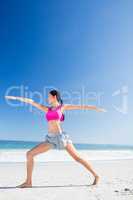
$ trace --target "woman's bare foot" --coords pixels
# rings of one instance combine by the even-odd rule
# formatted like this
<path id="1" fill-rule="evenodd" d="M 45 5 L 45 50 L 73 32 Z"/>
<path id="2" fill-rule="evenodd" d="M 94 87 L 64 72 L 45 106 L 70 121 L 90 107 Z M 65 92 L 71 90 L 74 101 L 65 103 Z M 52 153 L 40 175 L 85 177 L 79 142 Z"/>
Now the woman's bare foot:
<path id="1" fill-rule="evenodd" d="M 21 184 L 15 187 L 19 188 L 23 188 L 32 187 L 32 183 L 25 182 Z"/>
<path id="2" fill-rule="evenodd" d="M 100 177 L 97 175 L 96 174 L 94 181 L 92 185 L 96 185 L 98 182 Z"/>

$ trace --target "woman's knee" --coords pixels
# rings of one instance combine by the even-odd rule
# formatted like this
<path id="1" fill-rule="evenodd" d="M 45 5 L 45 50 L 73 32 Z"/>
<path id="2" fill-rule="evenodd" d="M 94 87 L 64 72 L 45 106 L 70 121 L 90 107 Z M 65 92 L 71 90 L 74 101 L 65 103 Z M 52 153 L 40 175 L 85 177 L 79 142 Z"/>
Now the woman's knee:
<path id="1" fill-rule="evenodd" d="M 74 157 L 75 161 L 80 162 L 83 160 L 81 156 L 79 155 Z"/>
<path id="2" fill-rule="evenodd" d="M 30 149 L 28 152 L 27 150 L 26 156 L 28 159 L 31 158 L 33 158 L 34 155 Z"/>

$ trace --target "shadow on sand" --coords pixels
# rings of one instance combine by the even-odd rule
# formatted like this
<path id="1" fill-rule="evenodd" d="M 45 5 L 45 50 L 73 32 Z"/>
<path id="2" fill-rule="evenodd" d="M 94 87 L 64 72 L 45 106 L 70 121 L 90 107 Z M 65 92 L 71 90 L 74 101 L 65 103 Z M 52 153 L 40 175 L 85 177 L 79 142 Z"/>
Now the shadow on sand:
<path id="1" fill-rule="evenodd" d="M 87 184 L 79 185 L 70 184 L 68 185 L 54 185 L 46 186 L 48 185 L 44 186 L 39 186 L 25 187 L 26 188 L 56 188 L 65 187 L 63 188 L 68 187 L 85 187 L 92 186 L 92 184 L 88 185 Z M 0 187 L 0 189 L 16 189 L 16 188 L 20 189 L 24 189 L 25 188 L 20 188 L 16 186 L 9 187 L 3 186 L 5 187 Z"/>

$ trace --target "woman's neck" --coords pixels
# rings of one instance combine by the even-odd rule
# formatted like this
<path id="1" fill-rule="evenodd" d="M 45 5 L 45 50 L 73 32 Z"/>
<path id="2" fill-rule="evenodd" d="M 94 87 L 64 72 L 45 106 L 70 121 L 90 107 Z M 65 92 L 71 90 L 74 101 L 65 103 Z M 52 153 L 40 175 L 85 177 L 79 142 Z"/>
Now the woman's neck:
<path id="1" fill-rule="evenodd" d="M 53 103 L 52 106 L 54 108 L 59 106 L 60 105 L 57 101 L 57 103 Z"/>

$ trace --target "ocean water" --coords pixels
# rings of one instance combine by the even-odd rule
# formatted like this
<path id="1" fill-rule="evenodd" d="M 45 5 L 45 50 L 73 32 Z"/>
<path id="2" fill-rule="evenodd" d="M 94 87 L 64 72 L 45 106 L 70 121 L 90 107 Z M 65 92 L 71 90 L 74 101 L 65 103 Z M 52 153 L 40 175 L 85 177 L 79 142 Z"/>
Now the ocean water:
<path id="1" fill-rule="evenodd" d="M 89 160 L 110 160 L 129 159 L 133 159 L 133 146 L 123 145 L 102 144 L 77 144 L 73 143 L 78 152 L 85 158 Z M 1 139 L 0 144 L 0 162 L 25 162 L 26 160 L 26 153 L 27 151 L 35 146 L 41 142 L 19 141 L 7 141 L 9 140 L 3 141 Z M 39 154 L 35 156 L 35 160 L 39 162 L 59 161 L 73 161 L 73 159 L 66 150 L 64 150 L 50 149 L 49 151 Z"/>
<path id="2" fill-rule="evenodd" d="M 74 143 L 74 147 L 75 145 L 76 149 L 81 150 L 133 150 L 133 146 L 125 145 L 106 144 L 92 144 L 78 143 Z M 13 141 L 9 140 L 0 140 L 0 149 L 29 149 L 35 146 L 41 142 L 41 141 L 36 142 L 32 141 L 17 141 L 11 140 Z"/>

